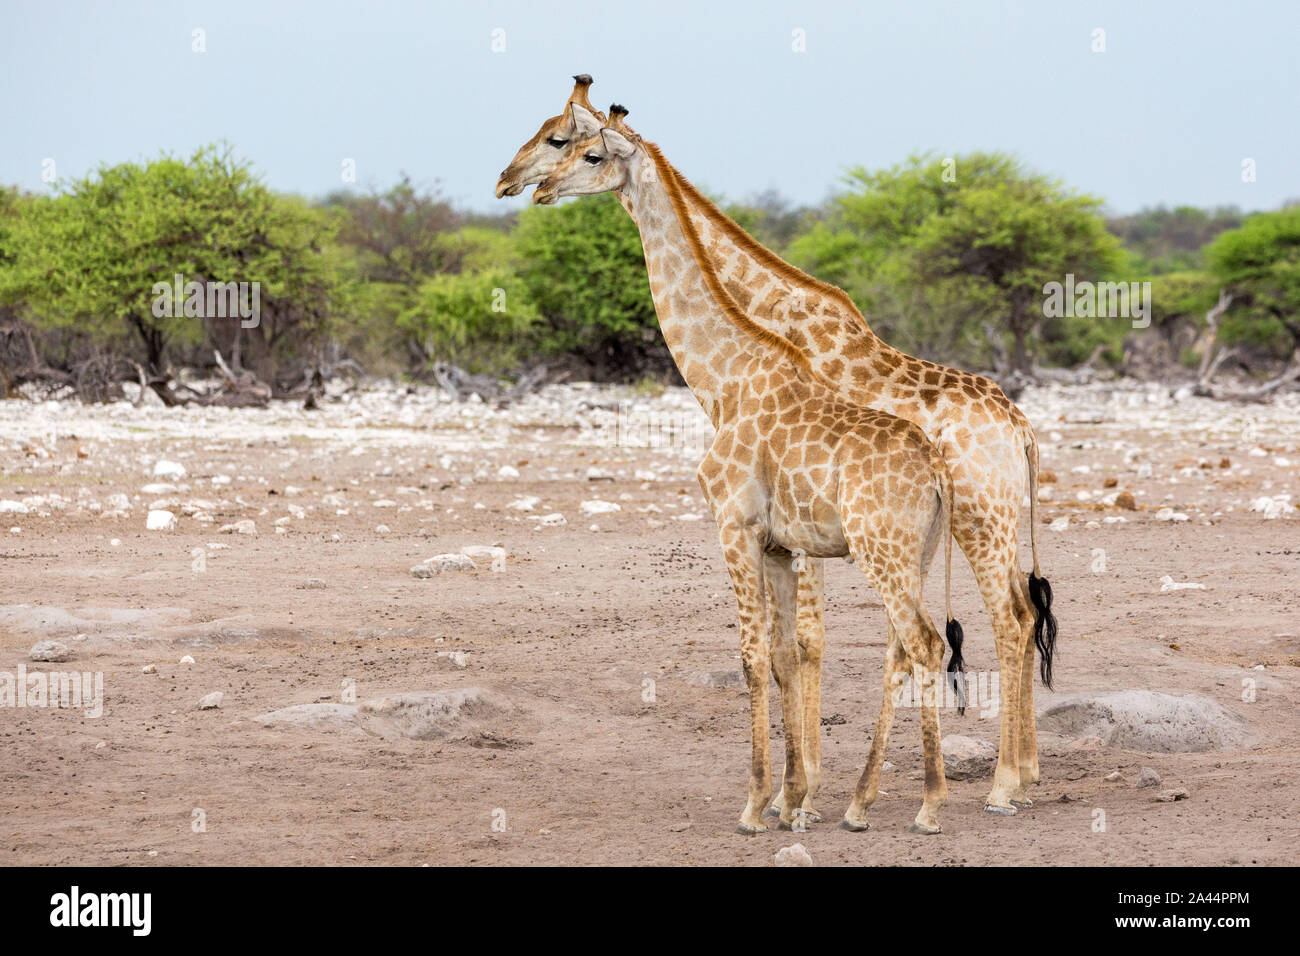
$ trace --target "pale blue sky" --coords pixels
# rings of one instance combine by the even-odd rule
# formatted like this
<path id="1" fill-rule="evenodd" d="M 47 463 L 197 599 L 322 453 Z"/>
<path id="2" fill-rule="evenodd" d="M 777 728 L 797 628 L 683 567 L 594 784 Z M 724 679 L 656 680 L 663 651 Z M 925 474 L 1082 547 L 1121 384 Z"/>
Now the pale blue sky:
<path id="1" fill-rule="evenodd" d="M 346 2 L 79 2 L 0 0 L 0 181 L 39 190 L 42 160 L 53 157 L 59 177 L 79 176 L 96 166 L 226 139 L 277 189 L 317 196 L 340 186 L 341 160 L 356 158 L 359 186 L 387 187 L 403 169 L 466 207 L 487 211 L 523 206 L 528 196 L 496 202 L 492 185 L 518 145 L 563 104 L 576 71 L 594 74 L 593 100 L 601 108 L 616 100 L 631 108 L 631 122 L 697 184 L 736 199 L 773 187 L 800 203 L 824 199 L 848 165 L 884 166 L 919 150 L 1009 149 L 1033 167 L 1102 197 L 1116 213 L 1159 203 L 1271 208 L 1300 195 L 1300 2 L 1035 2 L 884 0 L 719 3 L 633 0 L 447 3 Z M 191 52 L 193 29 L 206 30 L 206 53 Z M 1105 29 L 1106 52 L 1091 52 L 1093 29 Z M 1241 164 L 1253 158 L 1258 181 L 1242 183 Z M 506 52 L 492 52 L 493 29 L 504 29 Z M 793 30 L 805 30 L 806 53 L 792 51 Z"/>

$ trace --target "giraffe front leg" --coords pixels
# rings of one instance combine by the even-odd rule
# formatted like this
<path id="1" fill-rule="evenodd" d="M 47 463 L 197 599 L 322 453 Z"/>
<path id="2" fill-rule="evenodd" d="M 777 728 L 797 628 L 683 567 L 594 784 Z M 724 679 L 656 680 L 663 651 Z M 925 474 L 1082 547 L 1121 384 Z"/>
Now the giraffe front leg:
<path id="1" fill-rule="evenodd" d="M 768 645 L 763 551 L 755 528 L 751 525 L 720 522 L 720 539 L 736 597 L 740 624 L 742 663 L 750 694 L 751 762 L 747 803 L 736 830 L 745 834 L 755 834 L 767 830 L 761 818 L 772 794 L 770 754 L 768 688 L 771 675 L 771 662 Z"/>
<path id="2" fill-rule="evenodd" d="M 808 790 L 802 804 L 802 818 L 807 823 L 821 822 L 823 816 L 815 809 L 814 800 L 822 779 L 820 730 L 821 722 L 821 672 L 826 637 L 824 621 L 824 562 L 820 559 L 804 559 L 798 573 L 796 634 L 799 651 L 799 671 L 803 705 L 803 759 Z M 784 788 L 775 799 L 768 813 L 779 817 L 785 806 Z"/>
<path id="3" fill-rule="evenodd" d="M 764 583 L 772 611 L 769 627 L 772 664 L 780 691 L 785 745 L 785 761 L 782 792 L 785 797 L 779 813 L 781 828 L 804 830 L 808 821 L 802 808 L 808 787 L 803 750 L 804 740 L 802 690 L 799 655 L 796 638 L 797 562 L 789 554 L 782 552 L 764 554 Z"/>

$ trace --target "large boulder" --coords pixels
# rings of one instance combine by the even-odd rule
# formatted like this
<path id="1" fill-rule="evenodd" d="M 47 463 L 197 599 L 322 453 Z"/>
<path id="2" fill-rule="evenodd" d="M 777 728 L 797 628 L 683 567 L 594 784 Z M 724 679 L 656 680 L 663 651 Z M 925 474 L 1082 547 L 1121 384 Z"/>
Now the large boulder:
<path id="1" fill-rule="evenodd" d="M 1126 690 L 1111 693 L 1064 695 L 1053 699 L 1037 713 L 1039 730 L 1071 737 L 1096 736 L 1108 747 L 1155 753 L 1222 751 L 1249 749 L 1258 744 L 1245 719 L 1206 697 L 1192 694 L 1177 696 L 1145 690 Z"/>

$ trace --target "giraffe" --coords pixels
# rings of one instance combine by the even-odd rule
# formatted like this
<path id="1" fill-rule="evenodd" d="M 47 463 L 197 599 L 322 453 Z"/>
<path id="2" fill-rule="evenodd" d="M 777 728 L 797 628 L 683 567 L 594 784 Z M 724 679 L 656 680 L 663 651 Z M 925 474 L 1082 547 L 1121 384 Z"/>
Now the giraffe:
<path id="1" fill-rule="evenodd" d="M 700 485 L 716 520 L 741 622 L 742 659 L 751 701 L 751 762 L 748 798 L 738 830 L 759 833 L 771 795 L 767 686 L 774 670 L 780 692 L 786 748 L 780 826 L 791 827 L 807 791 L 802 675 L 794 636 L 797 574 L 794 552 L 818 558 L 851 556 L 881 595 L 890 623 L 883 701 L 876 734 L 843 826 L 867 830 L 866 811 L 875 799 L 896 697 L 909 666 L 917 669 L 922 684 L 934 685 L 940 674 L 944 643 L 920 601 L 926 570 L 941 538 L 950 572 L 952 484 L 942 457 L 917 426 L 897 417 L 844 401 L 790 342 L 748 320 L 716 277 L 697 268 L 698 237 L 683 212 L 681 193 L 660 152 L 618 122 L 625 110 L 611 107 L 617 123 L 608 127 L 580 104 L 569 105 L 582 143 L 537 187 L 532 202 L 549 205 L 562 196 L 616 191 L 640 230 L 659 321 L 674 360 L 718 432 L 698 471 Z M 941 832 L 937 812 L 946 800 L 938 711 L 932 689 L 920 702 L 925 769 L 924 799 L 911 829 L 921 833 Z M 947 635 L 954 651 L 951 669 L 960 672 L 961 629 L 951 614 L 949 599 Z"/>
<path id="2" fill-rule="evenodd" d="M 795 627 L 805 716 L 803 724 L 809 735 L 804 742 L 808 788 L 801 807 L 805 821 L 817 822 L 822 818 L 813 805 L 821 783 L 820 688 L 821 667 L 826 640 L 824 617 L 824 569 L 822 560 L 810 558 L 802 562 L 798 573 Z M 497 198 L 518 195 L 527 186 L 539 183 L 572 154 L 580 139 L 572 108 L 575 103 L 604 123 L 607 117 L 592 107 L 588 93 L 594 81 L 589 73 L 573 76 L 574 87 L 559 114 L 545 120 L 534 135 L 519 148 L 511 162 L 499 176 L 495 190 Z M 616 127 L 621 128 L 624 111 L 612 114 Z M 779 796 L 770 810 L 778 815 L 784 797 Z"/>
<path id="3" fill-rule="evenodd" d="M 1044 685 L 1051 689 L 1057 625 L 1051 610 L 1052 591 L 1040 568 L 1037 544 L 1038 444 L 1028 420 L 992 380 L 911 357 L 879 340 L 847 294 L 798 270 L 755 241 L 669 165 L 682 194 L 688 217 L 699 236 L 700 268 L 718 278 L 751 321 L 793 343 L 845 399 L 914 421 L 940 449 L 954 481 L 954 533 L 972 568 L 992 624 L 1000 672 L 1000 729 L 997 768 L 984 809 L 1005 816 L 1033 803 L 1027 789 L 1039 779 L 1033 691 L 1034 651 L 1041 656 L 1040 672 Z M 1018 527 L 1025 490 L 1029 497 L 1032 573 L 1026 577 L 1019 568 Z M 806 683 L 819 683 L 819 669 Z M 810 725 L 819 734 L 819 721 Z"/>

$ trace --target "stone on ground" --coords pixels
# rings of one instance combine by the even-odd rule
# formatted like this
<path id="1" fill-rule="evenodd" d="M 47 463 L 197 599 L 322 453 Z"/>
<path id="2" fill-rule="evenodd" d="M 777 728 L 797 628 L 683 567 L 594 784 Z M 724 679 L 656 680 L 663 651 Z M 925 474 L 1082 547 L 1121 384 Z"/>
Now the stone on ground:
<path id="1" fill-rule="evenodd" d="M 1172 753 L 1240 750 L 1255 747 L 1258 741 L 1243 718 L 1206 697 L 1191 694 L 1178 696 L 1143 690 L 1126 690 L 1109 693 L 1064 695 L 1053 700 L 1039 711 L 1039 730 L 1069 736 L 1088 735 L 1100 738 L 1105 746 L 1155 753 Z"/>
<path id="2" fill-rule="evenodd" d="M 954 780 L 974 779 L 985 776 L 991 773 L 996 762 L 997 753 L 995 745 L 985 740 L 958 735 L 948 735 L 943 738 L 942 743 L 945 777 Z"/>

